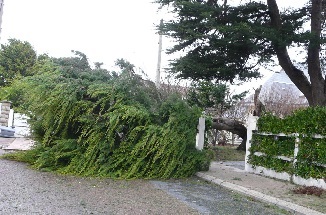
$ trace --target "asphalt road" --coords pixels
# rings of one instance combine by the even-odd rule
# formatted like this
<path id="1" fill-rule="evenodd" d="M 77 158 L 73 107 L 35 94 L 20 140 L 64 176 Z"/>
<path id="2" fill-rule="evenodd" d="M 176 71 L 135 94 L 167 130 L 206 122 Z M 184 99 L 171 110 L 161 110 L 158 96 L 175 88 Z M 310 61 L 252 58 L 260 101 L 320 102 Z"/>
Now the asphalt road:
<path id="1" fill-rule="evenodd" d="M 116 214 L 224 214 L 230 215 L 253 214 L 276 215 L 289 213 L 276 207 L 262 203 L 207 182 L 195 177 L 188 179 L 169 180 L 165 181 L 153 180 L 119 180 L 75 177 L 58 175 L 53 173 L 36 171 L 29 168 L 25 164 L 17 162 L 0 159 L 0 215 L 4 214 L 15 215 L 57 215 Z M 0 154 L 4 152 L 0 148 Z"/>

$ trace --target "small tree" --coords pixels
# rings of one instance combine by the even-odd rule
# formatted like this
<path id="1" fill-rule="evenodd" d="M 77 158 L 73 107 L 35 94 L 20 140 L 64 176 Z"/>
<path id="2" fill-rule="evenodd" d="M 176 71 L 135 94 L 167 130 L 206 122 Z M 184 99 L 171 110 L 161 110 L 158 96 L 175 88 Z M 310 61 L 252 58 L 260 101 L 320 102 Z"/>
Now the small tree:
<path id="1" fill-rule="evenodd" d="M 302 108 L 308 107 L 308 103 L 304 96 L 300 96 L 297 91 L 293 88 L 296 86 L 290 87 L 292 86 L 283 87 L 279 85 L 273 85 L 270 89 L 266 91 L 261 93 L 260 98 L 264 105 L 264 108 L 266 112 L 270 112 L 277 116 L 282 117 L 289 115 L 295 110 Z"/>
<path id="2" fill-rule="evenodd" d="M 25 41 L 21 41 L 17 39 L 9 39 L 7 44 L 1 45 L 0 56 L 0 86 L 8 85 L 13 79 L 26 76 L 33 75 L 33 70 L 31 69 L 34 65 L 36 63 L 37 57 L 36 53 L 31 44 Z"/>

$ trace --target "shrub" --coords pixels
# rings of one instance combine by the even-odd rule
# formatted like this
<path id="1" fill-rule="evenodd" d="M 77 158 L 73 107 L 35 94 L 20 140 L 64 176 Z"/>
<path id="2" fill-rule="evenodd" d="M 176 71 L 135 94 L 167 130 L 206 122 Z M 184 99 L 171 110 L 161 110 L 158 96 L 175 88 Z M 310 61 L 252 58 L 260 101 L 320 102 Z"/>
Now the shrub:
<path id="1" fill-rule="evenodd" d="M 250 149 L 251 154 L 249 162 L 254 165 L 267 167 L 279 171 L 284 171 L 298 175 L 305 178 L 314 177 L 312 178 L 322 179 L 326 178 L 326 170 L 325 166 L 326 162 L 326 138 L 319 138 L 315 137 L 315 134 L 326 135 L 326 107 L 308 107 L 310 108 L 295 111 L 293 114 L 281 119 L 268 113 L 259 118 L 257 125 L 258 127 L 258 132 L 265 132 L 275 134 L 264 136 L 259 134 L 254 134 L 251 148 Z M 297 136 L 301 139 L 298 145 L 299 149 L 295 166 L 291 166 L 292 162 L 284 161 L 275 157 L 281 155 L 291 157 L 294 152 L 295 142 L 295 137 L 280 137 L 276 135 L 280 133 L 284 133 Z M 262 152 L 266 155 L 258 157 L 254 155 L 255 152 Z"/>

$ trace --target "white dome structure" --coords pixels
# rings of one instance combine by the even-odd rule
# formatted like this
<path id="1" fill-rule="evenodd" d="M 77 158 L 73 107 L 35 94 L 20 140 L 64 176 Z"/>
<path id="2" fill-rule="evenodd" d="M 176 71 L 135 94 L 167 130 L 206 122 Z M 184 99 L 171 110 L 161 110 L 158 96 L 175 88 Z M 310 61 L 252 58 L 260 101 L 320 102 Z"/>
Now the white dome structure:
<path id="1" fill-rule="evenodd" d="M 261 92 L 260 93 L 259 98 L 263 103 L 270 102 L 276 102 L 280 101 L 295 104 L 303 104 L 307 103 L 307 101 L 303 94 L 290 79 L 284 71 L 284 70 L 279 71 L 281 72 L 275 72 L 262 86 Z"/>

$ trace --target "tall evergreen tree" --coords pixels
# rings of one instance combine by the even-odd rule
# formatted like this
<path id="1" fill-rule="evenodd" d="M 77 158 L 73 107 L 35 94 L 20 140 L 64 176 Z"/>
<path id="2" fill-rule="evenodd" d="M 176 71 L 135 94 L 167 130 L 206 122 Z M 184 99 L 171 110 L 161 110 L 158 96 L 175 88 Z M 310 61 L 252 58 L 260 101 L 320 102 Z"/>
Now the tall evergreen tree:
<path id="1" fill-rule="evenodd" d="M 167 6 L 176 18 L 165 23 L 161 30 L 167 35 L 175 39 L 177 44 L 170 49 L 168 54 L 184 50 L 185 54 L 171 63 L 171 72 L 182 78 L 190 78 L 194 80 L 212 80 L 216 79 L 233 83 L 239 81 L 246 81 L 260 76 L 259 68 L 273 62 L 273 57 L 277 58 L 280 65 L 292 81 L 305 96 L 311 106 L 326 106 L 326 85 L 323 67 L 323 54 L 326 48 L 324 35 L 325 13 L 325 5 L 323 0 L 307 0 L 307 4 L 300 8 L 290 8 L 280 11 L 276 0 L 258 1 L 239 1 L 239 5 L 233 6 L 226 0 L 221 1 L 215 0 L 155 0 L 162 7 Z M 289 49 L 294 47 L 305 47 L 306 57 L 303 63 L 309 72 L 309 77 L 305 76 L 304 71 L 293 62 L 297 56 L 290 56 Z M 306 25 L 310 24 L 309 30 Z"/>

